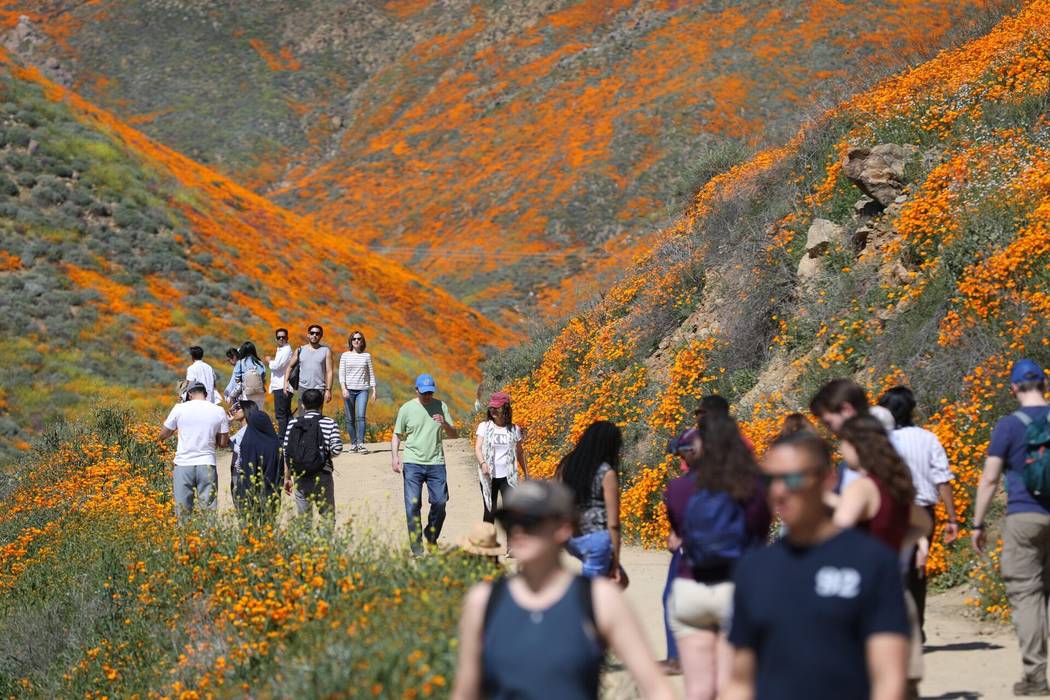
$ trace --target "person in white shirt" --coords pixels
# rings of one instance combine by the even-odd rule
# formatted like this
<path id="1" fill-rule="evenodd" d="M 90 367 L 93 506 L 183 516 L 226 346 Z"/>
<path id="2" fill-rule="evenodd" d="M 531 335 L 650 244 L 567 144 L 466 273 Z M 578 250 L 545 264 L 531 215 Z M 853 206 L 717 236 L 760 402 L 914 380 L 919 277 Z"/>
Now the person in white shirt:
<path id="1" fill-rule="evenodd" d="M 360 331 L 354 331 L 348 338 L 348 351 L 341 354 L 338 375 L 344 401 L 345 414 L 345 427 L 352 446 L 351 451 L 358 453 L 368 453 L 364 445 L 365 436 L 367 404 L 370 396 L 372 401 L 376 401 L 376 380 L 370 353 L 366 352 L 366 339 Z"/>
<path id="2" fill-rule="evenodd" d="M 916 492 L 915 503 L 927 511 L 932 520 L 936 523 L 935 505 L 939 501 L 943 503 L 948 520 L 943 529 L 943 541 L 948 544 L 958 537 L 959 528 L 953 501 L 952 486 L 953 477 L 945 450 L 935 434 L 914 425 L 914 413 L 916 402 L 913 392 L 906 386 L 896 386 L 886 391 L 877 402 L 892 414 L 895 422 L 895 429 L 890 436 L 892 444 L 911 472 Z M 926 556 L 929 548 L 923 542 L 912 553 L 907 580 L 907 587 L 914 597 L 918 611 L 920 630 L 923 624 L 927 582 L 925 572 Z"/>
<path id="3" fill-rule="evenodd" d="M 502 498 L 504 505 L 518 482 L 518 465 L 520 463 L 525 479 L 529 479 L 525 457 L 522 446 L 523 432 L 512 420 L 512 409 L 509 395 L 504 392 L 497 392 L 491 395 L 487 409 L 487 420 L 481 423 L 476 431 L 475 455 L 479 464 L 478 474 L 483 498 L 483 520 L 488 523 L 493 523 L 495 519 L 497 493 Z"/>
<path id="4" fill-rule="evenodd" d="M 217 480 L 216 459 L 216 447 L 226 447 L 229 443 L 229 422 L 226 412 L 219 406 L 207 400 L 207 387 L 201 383 L 194 383 L 187 391 L 188 400 L 173 407 L 163 424 L 158 439 L 163 442 L 178 433 L 178 442 L 174 460 L 173 489 L 176 513 L 181 522 L 194 510 L 195 501 L 199 498 L 205 509 L 213 510 L 217 508 L 216 491 Z"/>
<path id="5" fill-rule="evenodd" d="M 277 349 L 273 357 L 267 356 L 265 359 L 271 371 L 271 380 L 269 384 L 269 390 L 273 398 L 273 413 L 278 425 L 278 436 L 282 443 L 290 416 L 292 395 L 283 391 L 285 380 L 292 354 L 291 348 L 288 343 L 289 333 L 286 328 L 278 328 L 275 332 L 275 338 Z"/>
<path id="6" fill-rule="evenodd" d="M 185 378 L 190 386 L 197 383 L 203 384 L 207 392 L 206 400 L 213 403 L 218 403 L 222 401 L 215 391 L 215 387 L 217 376 L 215 370 L 207 363 L 203 361 L 204 351 L 200 346 L 193 346 L 189 348 L 189 353 L 193 361 L 187 369 Z"/>

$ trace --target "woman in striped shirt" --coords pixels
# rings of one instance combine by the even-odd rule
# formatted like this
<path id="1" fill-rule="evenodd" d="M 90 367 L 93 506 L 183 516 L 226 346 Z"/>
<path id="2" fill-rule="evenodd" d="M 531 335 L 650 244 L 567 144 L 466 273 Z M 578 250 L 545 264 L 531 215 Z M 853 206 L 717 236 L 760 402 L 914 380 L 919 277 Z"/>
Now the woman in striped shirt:
<path id="1" fill-rule="evenodd" d="M 338 375 L 344 401 L 346 430 L 352 444 L 351 451 L 358 453 L 368 453 L 364 445 L 367 405 L 370 395 L 373 402 L 376 398 L 376 386 L 374 370 L 370 353 L 366 352 L 366 341 L 361 331 L 354 331 L 348 338 L 349 351 L 341 354 Z"/>

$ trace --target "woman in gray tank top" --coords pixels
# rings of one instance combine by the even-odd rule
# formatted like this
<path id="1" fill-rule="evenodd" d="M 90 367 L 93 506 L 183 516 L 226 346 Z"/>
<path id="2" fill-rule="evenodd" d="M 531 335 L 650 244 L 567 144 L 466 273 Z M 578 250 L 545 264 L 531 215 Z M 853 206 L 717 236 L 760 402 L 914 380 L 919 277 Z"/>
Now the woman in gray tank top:
<path id="1" fill-rule="evenodd" d="M 575 506 L 572 493 L 561 483 L 548 481 L 526 481 L 513 491 L 496 517 L 509 535 L 510 548 L 519 566 L 518 575 L 489 584 L 479 584 L 467 594 L 461 618 L 458 669 L 452 693 L 453 700 L 597 700 L 601 667 L 606 646 L 624 663 L 646 698 L 669 699 L 675 697 L 651 654 L 640 624 L 617 586 L 607 579 L 588 579 L 573 575 L 561 566 L 560 552 L 573 533 Z"/>

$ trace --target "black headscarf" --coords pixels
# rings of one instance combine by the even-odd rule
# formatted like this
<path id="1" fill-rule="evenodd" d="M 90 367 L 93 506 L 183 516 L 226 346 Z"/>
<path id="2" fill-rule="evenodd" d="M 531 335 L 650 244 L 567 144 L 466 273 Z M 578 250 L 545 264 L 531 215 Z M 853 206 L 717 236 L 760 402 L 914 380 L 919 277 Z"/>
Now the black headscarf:
<path id="1" fill-rule="evenodd" d="M 250 479 L 255 479 L 260 472 L 267 492 L 271 492 L 279 488 L 283 470 L 282 457 L 279 448 L 279 440 L 269 417 L 264 411 L 255 411 L 246 417 L 246 430 L 240 445 L 240 465 L 242 474 Z"/>

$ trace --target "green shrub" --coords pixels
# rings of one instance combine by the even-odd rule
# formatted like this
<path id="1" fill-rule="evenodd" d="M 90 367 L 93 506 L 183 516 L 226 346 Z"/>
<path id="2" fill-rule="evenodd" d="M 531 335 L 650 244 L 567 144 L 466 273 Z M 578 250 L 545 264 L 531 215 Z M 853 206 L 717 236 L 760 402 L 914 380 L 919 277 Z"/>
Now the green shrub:
<path id="1" fill-rule="evenodd" d="M 170 510 L 170 456 L 123 412 L 102 410 L 88 424 L 54 424 L 42 433 L 32 460 L 13 478 L 0 483 L 5 503 L 32 503 L 0 524 L 0 546 L 29 534 L 23 566 L 0 574 L 0 694 L 32 698 L 85 696 L 103 690 L 112 697 L 204 691 L 220 696 L 335 697 L 357 688 L 369 696 L 447 695 L 455 664 L 455 626 L 463 594 L 472 583 L 497 573 L 486 560 L 452 551 L 414 560 L 403 549 L 382 545 L 369 532 L 293 520 L 276 529 L 226 516 L 199 516 L 184 526 L 176 526 Z M 58 498 L 70 478 L 77 478 L 79 502 Z M 55 533 L 47 539 L 33 538 L 30 527 Z"/>
<path id="2" fill-rule="evenodd" d="M 0 194 L 10 197 L 13 197 L 18 195 L 20 191 L 19 187 L 11 178 L 6 175 L 0 174 Z"/>

